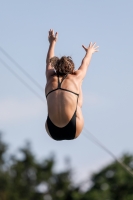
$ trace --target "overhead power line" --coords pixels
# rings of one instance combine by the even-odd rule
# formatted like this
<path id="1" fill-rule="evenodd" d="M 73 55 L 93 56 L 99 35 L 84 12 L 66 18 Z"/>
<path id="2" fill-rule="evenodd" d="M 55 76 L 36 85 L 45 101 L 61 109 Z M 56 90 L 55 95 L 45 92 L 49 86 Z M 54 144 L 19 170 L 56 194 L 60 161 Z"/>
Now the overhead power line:
<path id="1" fill-rule="evenodd" d="M 98 146 L 108 153 L 117 163 L 121 165 L 121 167 L 125 169 L 131 176 L 133 176 L 133 172 L 130 167 L 129 167 L 125 164 L 119 160 L 117 158 L 112 152 L 99 141 L 95 136 L 84 127 L 84 131 L 89 134 L 87 135 L 83 135 L 86 137 Z"/>
<path id="2" fill-rule="evenodd" d="M 34 78 L 21 67 L 8 53 L 1 47 L 0 46 L 0 51 L 15 65 L 27 78 L 37 86 L 40 90 L 44 92 L 44 89 Z"/>
<path id="3" fill-rule="evenodd" d="M 13 70 L 0 58 L 0 62 L 14 75 L 22 84 L 23 82 L 23 86 L 24 85 L 33 93 L 42 101 L 43 101 L 43 104 L 45 102 L 44 98 L 39 95 L 36 91 L 23 80 L 17 73 Z"/>
<path id="4" fill-rule="evenodd" d="M 116 162 L 120 164 L 120 166 L 124 169 L 132 176 L 133 176 L 133 172 L 132 171 L 129 167 L 119 160 L 117 158 L 111 151 L 106 148 L 108 147 L 106 147 L 91 133 L 85 128 L 84 127 L 84 131 L 88 134 L 87 135 L 83 135 L 86 137 L 98 146 L 108 153 Z M 24 70 L 23 69 L 3 48 L 0 47 L 0 49 L 4 55 L 16 65 L 27 77 L 28 78 L 42 91 L 44 92 L 43 87 L 34 79 Z M 22 79 L 17 73 L 13 70 L 0 58 L 0 61 L 12 74 L 21 82 L 32 92 L 44 103 L 45 101 L 37 92 Z"/>

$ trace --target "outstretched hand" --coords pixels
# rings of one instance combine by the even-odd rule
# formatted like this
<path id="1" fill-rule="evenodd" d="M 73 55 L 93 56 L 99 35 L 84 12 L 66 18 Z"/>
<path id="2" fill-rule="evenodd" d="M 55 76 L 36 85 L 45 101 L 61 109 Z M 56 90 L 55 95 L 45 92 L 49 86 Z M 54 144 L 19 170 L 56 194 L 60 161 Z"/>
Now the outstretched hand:
<path id="1" fill-rule="evenodd" d="M 52 43 L 54 40 L 56 42 L 58 37 L 58 33 L 56 32 L 54 35 L 54 30 L 50 29 L 48 37 L 49 42 Z"/>
<path id="2" fill-rule="evenodd" d="M 89 52 L 92 53 L 100 51 L 98 50 L 99 46 L 96 46 L 96 43 L 91 44 L 93 43 L 91 42 L 88 47 L 85 47 L 83 44 L 82 46 L 86 52 L 87 53 Z"/>

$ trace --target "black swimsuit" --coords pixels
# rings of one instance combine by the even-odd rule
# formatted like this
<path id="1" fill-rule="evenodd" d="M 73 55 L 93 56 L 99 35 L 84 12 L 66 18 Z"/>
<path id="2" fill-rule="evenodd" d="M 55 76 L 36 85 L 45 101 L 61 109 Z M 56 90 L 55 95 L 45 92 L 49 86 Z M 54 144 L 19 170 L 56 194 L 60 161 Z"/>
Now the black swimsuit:
<path id="1" fill-rule="evenodd" d="M 50 119 L 48 114 L 47 120 L 47 124 L 49 132 L 51 136 L 54 140 L 71 140 L 75 138 L 76 130 L 76 115 L 77 107 L 76 105 L 76 109 L 71 119 L 66 126 L 62 127 L 57 127 L 56 124 L 55 126 L 51 120 Z M 61 83 L 59 80 L 59 75 L 58 78 L 58 87 L 55 89 L 49 92 L 46 96 L 47 97 L 50 93 L 60 89 L 61 90 L 62 90 L 73 93 L 73 94 L 77 95 L 77 104 L 78 102 L 78 96 L 80 95 L 72 91 L 62 88 L 61 89 L 61 85 L 63 81 L 66 77 L 68 75 L 65 75 L 62 79 Z"/>

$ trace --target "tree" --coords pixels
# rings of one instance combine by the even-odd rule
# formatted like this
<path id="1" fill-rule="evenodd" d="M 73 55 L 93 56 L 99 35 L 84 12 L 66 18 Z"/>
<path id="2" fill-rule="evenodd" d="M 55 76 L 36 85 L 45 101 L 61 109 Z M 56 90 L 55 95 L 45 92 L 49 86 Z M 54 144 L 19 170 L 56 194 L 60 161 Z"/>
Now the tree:
<path id="1" fill-rule="evenodd" d="M 101 170 L 99 173 L 93 174 L 91 178 L 92 182 L 92 187 L 85 192 L 80 191 L 80 185 L 77 187 L 73 184 L 72 179 L 72 171 L 70 167 L 67 169 L 59 173 L 55 172 L 54 168 L 56 164 L 54 155 L 44 159 L 40 163 L 36 158 L 32 151 L 30 143 L 26 143 L 24 147 L 19 149 L 22 155 L 21 159 L 15 155 L 9 156 L 7 153 L 8 145 L 4 143 L 0 134 L 0 200 L 63 200 L 133 200 L 133 178 L 115 161 Z M 126 154 L 120 159 L 127 165 L 133 169 L 133 155 Z"/>
<path id="2" fill-rule="evenodd" d="M 118 162 L 114 162 L 112 163 L 100 171 L 99 173 L 92 175 L 92 181 L 93 185 L 91 189 L 86 192 L 85 196 L 85 200 L 89 199 L 88 198 L 92 200 L 102 200 L 100 199 L 109 200 L 133 200 L 133 178 L 127 171 L 122 168 Z M 132 169 L 133 169 L 133 156 L 129 154 L 124 154 L 121 159 L 123 162 L 124 163 Z"/>
<path id="3" fill-rule="evenodd" d="M 71 180 L 71 169 L 64 170 L 63 172 L 58 173 L 54 171 L 55 163 L 55 157 L 51 156 L 47 159 L 45 159 L 41 162 L 37 161 L 33 153 L 32 152 L 30 144 L 28 143 L 22 148 L 19 149 L 22 155 L 22 159 L 19 159 L 14 155 L 5 158 L 9 164 L 7 168 L 4 158 L 4 154 L 6 153 L 7 145 L 1 140 L 0 147 L 1 145 L 0 152 L 0 158 L 1 164 L 0 166 L 5 166 L 1 167 L 0 176 L 0 200 L 37 200 L 46 200 L 50 199 L 50 200 L 54 199 L 63 200 L 73 200 L 73 199 L 77 200 L 76 196 L 79 196 L 79 190 L 75 189 Z M 44 191 L 40 191 L 40 187 L 44 187 Z"/>
<path id="4" fill-rule="evenodd" d="M 5 144 L 2 140 L 2 135 L 0 132 L 0 199 L 2 200 L 6 200 L 6 195 L 7 189 L 9 185 L 9 175 L 6 164 L 6 155 L 8 147 L 7 144 Z"/>

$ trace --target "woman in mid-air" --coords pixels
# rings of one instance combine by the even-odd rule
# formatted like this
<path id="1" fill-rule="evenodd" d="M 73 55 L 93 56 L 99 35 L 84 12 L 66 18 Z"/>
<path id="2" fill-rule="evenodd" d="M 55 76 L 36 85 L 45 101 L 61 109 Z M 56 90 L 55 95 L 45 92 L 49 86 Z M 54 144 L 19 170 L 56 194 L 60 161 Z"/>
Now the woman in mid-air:
<path id="1" fill-rule="evenodd" d="M 82 82 L 87 72 L 88 67 L 93 53 L 98 51 L 98 47 L 95 42 L 94 44 L 90 43 L 88 47 L 82 46 L 84 49 L 86 54 L 82 61 L 81 66 L 76 71 L 74 64 L 72 60 L 68 55 L 68 57 L 64 56 L 60 58 L 54 56 L 54 50 L 57 40 L 58 35 L 57 31 L 54 35 L 54 30 L 50 29 L 48 37 L 49 41 L 49 47 L 46 60 L 46 77 L 47 81 L 45 91 L 46 96 L 47 100 L 48 111 L 48 115 L 45 126 L 46 130 L 50 137 L 56 140 L 71 140 L 77 138 L 80 134 L 83 128 L 84 121 L 81 109 L 82 105 L 82 90 L 81 88 Z"/>

